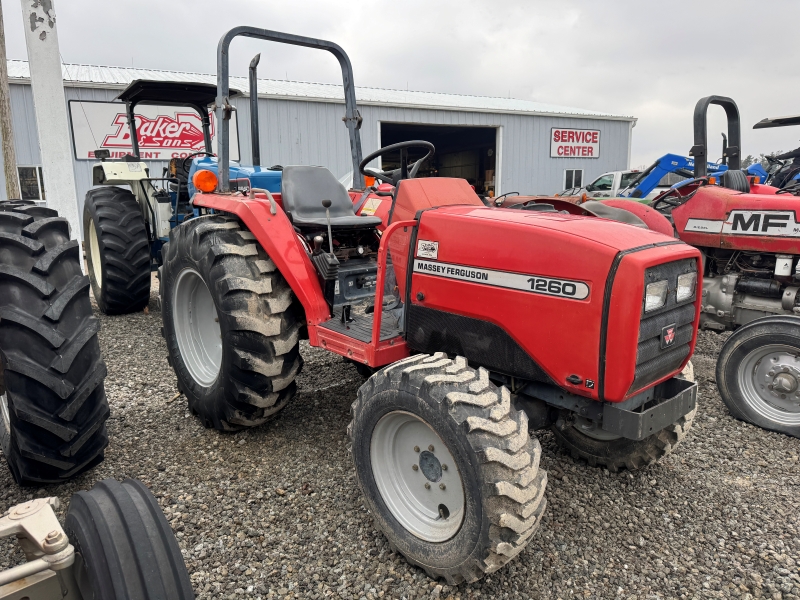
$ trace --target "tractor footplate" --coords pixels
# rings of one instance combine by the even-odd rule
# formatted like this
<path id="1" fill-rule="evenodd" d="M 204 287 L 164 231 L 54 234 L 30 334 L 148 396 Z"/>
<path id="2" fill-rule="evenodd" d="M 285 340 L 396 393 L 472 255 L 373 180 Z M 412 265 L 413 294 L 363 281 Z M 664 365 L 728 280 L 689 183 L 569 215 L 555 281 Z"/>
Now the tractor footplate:
<path id="1" fill-rule="evenodd" d="M 324 323 L 320 324 L 320 327 L 332 330 L 364 343 L 368 343 L 372 340 L 373 314 L 366 314 L 364 315 L 351 315 L 351 320 L 343 322 L 340 316 L 336 316 Z M 400 335 L 402 323 L 398 323 L 398 319 L 394 311 L 384 309 L 381 321 L 381 330 L 380 341 L 385 341 Z"/>
<path id="2" fill-rule="evenodd" d="M 680 378 L 672 378 L 654 387 L 655 399 L 636 410 L 626 410 L 617 405 L 610 403 L 604 404 L 603 409 L 602 429 L 625 438 L 638 441 L 648 437 L 677 421 L 695 408 L 697 395 L 697 384 Z"/>

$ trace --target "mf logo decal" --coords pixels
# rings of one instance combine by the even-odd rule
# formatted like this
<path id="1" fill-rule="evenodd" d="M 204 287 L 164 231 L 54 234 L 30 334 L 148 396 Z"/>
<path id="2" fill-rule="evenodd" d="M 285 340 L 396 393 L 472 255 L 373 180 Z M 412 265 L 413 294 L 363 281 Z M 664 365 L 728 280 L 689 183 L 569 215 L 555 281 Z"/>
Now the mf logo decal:
<path id="1" fill-rule="evenodd" d="M 471 267 L 416 259 L 414 266 L 414 272 L 471 282 L 541 294 L 579 300 L 586 299 L 589 295 L 590 289 L 588 284 L 581 281 L 567 280 Z"/>
<path id="2" fill-rule="evenodd" d="M 661 337 L 661 343 L 660 345 L 662 349 L 670 347 L 674 344 L 675 340 L 676 328 L 677 324 L 673 323 L 662 328 Z"/>
<path id="3" fill-rule="evenodd" d="M 688 219 L 685 231 L 708 233 L 721 233 L 731 235 L 749 235 L 771 237 L 800 237 L 800 224 L 796 220 L 795 211 L 757 211 L 733 210 L 726 221 L 698 219 Z"/>
<path id="4" fill-rule="evenodd" d="M 436 241 L 421 240 L 418 240 L 417 252 L 417 256 L 423 258 L 434 259 L 434 260 L 438 259 L 438 249 L 439 243 Z"/>

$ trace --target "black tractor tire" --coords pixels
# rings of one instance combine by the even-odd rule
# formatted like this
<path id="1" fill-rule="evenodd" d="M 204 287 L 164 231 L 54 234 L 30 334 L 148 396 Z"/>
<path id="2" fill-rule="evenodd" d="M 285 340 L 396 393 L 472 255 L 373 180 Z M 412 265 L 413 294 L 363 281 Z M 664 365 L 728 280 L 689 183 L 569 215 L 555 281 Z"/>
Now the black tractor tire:
<path id="1" fill-rule="evenodd" d="M 697 411 L 696 407 L 674 423 L 647 438 L 638 441 L 622 438 L 606 440 L 591 436 L 581 431 L 577 425 L 571 422 L 572 415 L 566 411 L 562 411 L 562 419 L 551 427 L 556 442 L 574 458 L 584 460 L 591 466 L 605 466 L 610 472 L 617 472 L 624 468 L 632 471 L 652 465 L 671 453 L 686 437 Z M 690 361 L 680 376 L 694 382 L 694 370 Z"/>
<path id="2" fill-rule="evenodd" d="M 721 398 L 733 417 L 762 428 L 800 438 L 800 362 L 793 357 L 800 357 L 800 317 L 786 315 L 766 317 L 752 321 L 733 332 L 724 345 L 719 355 L 716 367 L 716 379 Z M 769 372 L 759 374 L 759 367 L 762 360 L 768 357 L 770 347 L 787 349 L 785 353 L 775 352 L 773 364 L 783 371 L 790 375 L 796 389 L 785 398 L 780 398 L 780 393 L 766 387 L 773 379 Z M 759 361 L 758 353 L 766 353 Z"/>
<path id="3" fill-rule="evenodd" d="M 195 597 L 181 552 L 170 526 L 152 493 L 140 481 L 128 479 L 121 483 L 111 478 L 98 483 L 89 491 L 78 492 L 73 496 L 66 516 L 65 531 L 76 552 L 76 558 L 73 570 L 76 582 L 84 600 L 190 600 Z"/>
<path id="4" fill-rule="evenodd" d="M 101 323 L 93 316 L 89 296 L 89 279 L 81 273 L 79 242 L 70 238 L 69 223 L 54 210 L 23 201 L 0 201 L 0 446 L 16 483 L 23 485 L 60 483 L 101 463 L 108 441 L 105 423 L 110 413 L 103 385 L 106 371 L 97 336 Z"/>
<path id="5" fill-rule="evenodd" d="M 421 354 L 397 362 L 381 370 L 363 384 L 351 409 L 352 421 L 348 428 L 357 479 L 376 526 L 386 535 L 391 546 L 413 564 L 423 568 L 431 578 L 445 578 L 451 584 L 474 581 L 500 568 L 522 551 L 538 528 L 546 506 L 545 491 L 548 476 L 539 466 L 541 450 L 538 440 L 529 436 L 527 416 L 512 407 L 509 391 L 490 382 L 487 371 L 471 369 L 463 357 L 449 358 L 442 352 L 432 356 Z M 397 499 L 382 491 L 382 482 L 404 480 L 407 499 L 416 493 L 442 495 L 426 497 L 422 502 L 454 501 L 447 490 L 463 490 L 463 499 L 443 509 L 439 503 L 439 516 L 445 520 L 463 515 L 442 537 L 450 535 L 448 539 L 436 540 L 420 536 L 398 519 Z M 390 467 L 383 468 L 381 454 L 371 446 L 389 438 L 380 427 L 387 419 L 406 418 L 411 415 L 437 436 L 444 446 L 427 445 L 423 435 L 419 439 L 424 448 L 414 447 L 413 459 L 389 460 L 388 465 L 400 464 L 399 478 Z M 455 464 L 441 463 L 440 479 L 430 477 L 422 460 L 432 463 L 425 450 Z M 388 447 L 401 446 L 400 452 L 410 453 L 411 438 L 405 438 L 404 444 L 391 442 Z"/>
<path id="6" fill-rule="evenodd" d="M 745 193 L 750 193 L 750 185 L 745 172 L 741 170 L 726 170 L 720 176 L 720 185 L 725 188 Z"/>
<path id="7" fill-rule="evenodd" d="M 86 194 L 83 213 L 84 247 L 93 294 L 100 310 L 105 314 L 116 315 L 141 311 L 148 305 L 150 294 L 151 272 L 150 241 L 140 206 L 135 197 L 129 190 L 112 185 L 90 189 Z"/>
<path id="8" fill-rule="evenodd" d="M 273 418 L 289 402 L 296 392 L 295 379 L 303 365 L 299 350 L 299 324 L 292 306 L 296 301 L 289 285 L 252 234 L 235 217 L 217 214 L 192 219 L 172 230 L 169 241 L 162 250 L 163 260 L 160 285 L 164 334 L 171 364 L 177 375 L 179 389 L 187 397 L 190 410 L 200 418 L 205 426 L 228 431 L 259 425 Z M 199 277 L 213 301 L 213 317 L 217 323 L 221 357 L 215 361 L 216 377 L 199 378 L 191 344 L 178 342 L 181 331 L 192 331 L 193 324 L 181 325 L 189 320 L 186 303 L 176 313 L 176 295 L 183 273 L 188 277 Z"/>

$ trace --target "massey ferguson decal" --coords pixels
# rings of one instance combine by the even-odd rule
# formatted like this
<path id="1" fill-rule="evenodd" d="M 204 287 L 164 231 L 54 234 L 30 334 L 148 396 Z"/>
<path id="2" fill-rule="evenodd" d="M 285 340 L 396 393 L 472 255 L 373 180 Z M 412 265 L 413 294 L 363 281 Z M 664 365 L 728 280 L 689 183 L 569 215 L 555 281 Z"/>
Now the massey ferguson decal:
<path id="1" fill-rule="evenodd" d="M 661 349 L 665 349 L 674 345 L 677 325 L 675 322 L 662 328 L 660 339 L 660 345 Z"/>
<path id="2" fill-rule="evenodd" d="M 579 300 L 587 299 L 590 291 L 588 284 L 584 282 L 485 269 L 416 259 L 414 267 L 414 272 L 459 280 L 547 295 Z"/>
<path id="3" fill-rule="evenodd" d="M 689 219 L 684 231 L 691 232 L 772 237 L 800 237 L 800 224 L 796 220 L 795 211 L 757 211 L 733 210 L 726 221 L 698 219 Z"/>
<path id="4" fill-rule="evenodd" d="M 141 159 L 166 160 L 185 157 L 194 152 L 205 149 L 201 119 L 197 113 L 186 107 L 140 105 L 136 107 L 136 123 Z M 70 101 L 69 108 L 75 150 L 77 159 L 95 160 L 94 151 L 99 148 L 108 149 L 112 158 L 120 158 L 132 152 L 125 105 L 117 102 Z M 231 130 L 231 159 L 238 160 L 238 142 L 234 112 Z M 212 139 L 212 148 L 216 147 L 214 114 L 210 113 L 211 118 L 210 131 Z"/>

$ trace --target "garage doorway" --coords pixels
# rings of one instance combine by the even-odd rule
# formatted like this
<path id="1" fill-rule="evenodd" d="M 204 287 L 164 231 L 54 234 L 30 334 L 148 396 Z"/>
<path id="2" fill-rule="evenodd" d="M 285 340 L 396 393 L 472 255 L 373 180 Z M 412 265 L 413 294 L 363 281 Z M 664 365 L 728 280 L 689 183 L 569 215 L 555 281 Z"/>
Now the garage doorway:
<path id="1" fill-rule="evenodd" d="M 403 141 L 420 140 L 431 142 L 436 147 L 436 154 L 421 167 L 417 177 L 454 177 L 466 179 L 480 195 L 494 195 L 498 187 L 498 166 L 497 147 L 498 127 L 481 127 L 447 126 L 381 122 L 379 145 L 383 147 Z M 381 169 L 386 170 L 400 168 L 400 151 L 382 156 Z M 412 149 L 409 154 L 410 161 L 416 160 L 424 155 L 424 150 Z"/>

